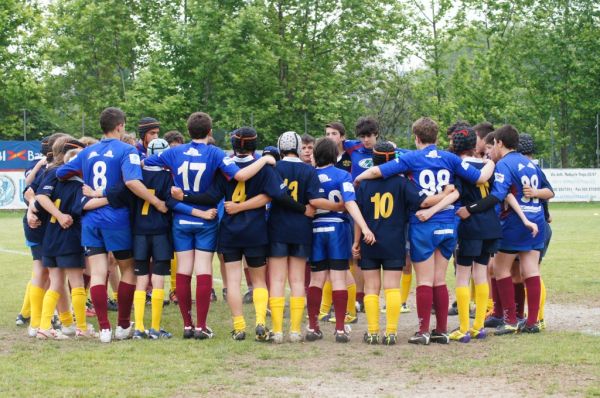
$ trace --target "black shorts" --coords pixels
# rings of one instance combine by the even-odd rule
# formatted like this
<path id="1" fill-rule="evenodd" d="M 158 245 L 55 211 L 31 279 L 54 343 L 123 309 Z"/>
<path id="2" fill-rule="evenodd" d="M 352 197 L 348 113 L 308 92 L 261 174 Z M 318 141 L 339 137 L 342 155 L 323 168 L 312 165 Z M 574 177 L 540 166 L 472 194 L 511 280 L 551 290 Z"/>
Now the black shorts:
<path id="1" fill-rule="evenodd" d="M 542 260 L 546 253 L 548 249 L 549 245 L 552 235 L 552 230 L 550 224 L 546 222 L 545 237 L 544 247 L 540 253 L 540 258 L 539 262 L 541 263 Z"/>
<path id="2" fill-rule="evenodd" d="M 85 268 L 85 258 L 83 253 L 78 253 L 61 256 L 42 256 L 42 262 L 43 266 L 49 268 Z"/>
<path id="3" fill-rule="evenodd" d="M 165 261 L 171 262 L 170 261 L 173 257 L 173 247 L 171 238 L 169 234 L 162 234 L 158 235 L 133 235 L 134 256 L 135 262 L 148 262 L 152 257 L 153 263 Z"/>
<path id="4" fill-rule="evenodd" d="M 386 271 L 400 271 L 404 268 L 405 264 L 405 257 L 401 259 L 384 259 L 364 258 L 360 258 L 359 263 L 360 268 L 364 271 L 373 270 L 377 270 L 382 269 Z"/>
<path id="5" fill-rule="evenodd" d="M 34 246 L 30 246 L 30 248 L 33 260 L 35 261 L 42 260 L 42 244 L 38 244 Z"/>
<path id="6" fill-rule="evenodd" d="M 237 262 L 242 260 L 242 256 L 246 258 L 246 262 L 249 267 L 256 268 L 266 265 L 266 260 L 268 249 L 267 244 L 262 246 L 258 246 L 242 248 L 234 247 L 220 247 L 219 251 L 223 256 L 225 263 Z"/>
<path id="7" fill-rule="evenodd" d="M 317 272 L 330 270 L 343 271 L 350 269 L 349 264 L 349 260 L 343 259 L 327 259 L 322 261 L 314 262 L 310 263 L 311 272 Z"/>
<path id="8" fill-rule="evenodd" d="M 269 257 L 288 257 L 309 258 L 311 253 L 311 246 L 309 245 L 298 244 L 277 242 L 271 242 L 270 246 L 270 250 Z"/>
<path id="9" fill-rule="evenodd" d="M 498 252 L 499 243 L 499 239 L 474 240 L 466 239 L 459 239 L 457 248 L 455 254 L 456 264 L 463 266 L 472 266 L 473 262 L 484 265 L 488 265 L 490 257 L 491 257 Z"/>
<path id="10" fill-rule="evenodd" d="M 170 275 L 171 264 L 171 260 L 164 260 L 156 261 L 152 260 L 152 265 L 151 263 L 152 270 L 152 274 L 157 275 L 165 276 Z M 135 266 L 134 271 L 136 276 L 142 276 L 150 274 L 150 261 L 146 260 L 135 260 Z"/>

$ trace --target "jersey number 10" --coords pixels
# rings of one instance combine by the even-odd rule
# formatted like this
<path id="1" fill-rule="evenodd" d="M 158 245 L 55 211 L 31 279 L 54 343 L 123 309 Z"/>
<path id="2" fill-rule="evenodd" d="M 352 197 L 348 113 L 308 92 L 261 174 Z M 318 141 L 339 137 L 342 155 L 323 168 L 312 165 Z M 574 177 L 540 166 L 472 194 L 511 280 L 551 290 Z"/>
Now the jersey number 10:
<path id="1" fill-rule="evenodd" d="M 374 205 L 374 219 L 384 218 L 388 218 L 392 214 L 394 203 L 392 194 L 389 192 L 382 194 L 378 192 L 373 196 L 371 197 L 371 201 Z"/>

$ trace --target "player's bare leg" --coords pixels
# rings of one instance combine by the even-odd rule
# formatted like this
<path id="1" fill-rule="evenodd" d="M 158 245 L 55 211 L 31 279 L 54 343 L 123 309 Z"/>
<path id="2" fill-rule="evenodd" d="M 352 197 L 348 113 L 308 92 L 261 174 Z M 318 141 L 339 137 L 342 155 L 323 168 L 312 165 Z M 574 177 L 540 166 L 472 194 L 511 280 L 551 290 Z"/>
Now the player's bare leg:
<path id="1" fill-rule="evenodd" d="M 271 315 L 273 339 L 274 342 L 278 343 L 283 341 L 283 324 L 285 301 L 285 284 L 288 277 L 288 258 L 291 264 L 291 257 L 271 257 L 268 259 L 270 268 L 269 277 L 270 281 L 269 300 L 269 306 L 271 310 Z M 304 268 L 304 263 L 302 265 Z"/>
<path id="2" fill-rule="evenodd" d="M 381 285 L 381 273 L 379 269 L 376 270 L 367 270 L 363 271 L 364 280 L 365 306 L 365 310 L 367 321 L 367 331 L 363 337 L 363 341 L 368 344 L 379 344 L 379 296 Z"/>
<path id="3" fill-rule="evenodd" d="M 434 255 L 432 255 L 424 261 L 413 263 L 415 270 L 417 283 L 416 294 L 417 312 L 419 324 L 419 330 L 409 339 L 409 343 L 428 345 L 430 341 L 430 319 L 433 302 L 433 287 L 435 276 L 435 268 Z"/>
<path id="4" fill-rule="evenodd" d="M 305 303 L 305 274 L 305 265 L 306 261 L 304 258 L 294 257 L 289 257 L 288 268 L 288 278 L 291 291 L 290 300 L 290 341 L 294 342 L 298 342 L 302 340 L 301 327 Z M 270 272 L 274 271 L 272 266 Z"/>
<path id="5" fill-rule="evenodd" d="M 232 315 L 233 325 L 232 337 L 236 340 L 243 340 L 245 337 L 245 333 L 246 323 L 243 316 L 243 309 L 241 291 L 242 263 L 241 260 L 233 262 L 225 263 L 227 279 L 227 286 L 229 286 L 227 297 L 227 301 Z"/>

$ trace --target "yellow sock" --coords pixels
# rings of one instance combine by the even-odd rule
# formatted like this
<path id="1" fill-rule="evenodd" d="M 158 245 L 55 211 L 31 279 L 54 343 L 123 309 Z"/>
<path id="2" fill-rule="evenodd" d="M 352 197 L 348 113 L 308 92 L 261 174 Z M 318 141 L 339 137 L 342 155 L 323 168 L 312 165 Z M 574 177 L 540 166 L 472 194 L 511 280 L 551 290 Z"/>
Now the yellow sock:
<path id="1" fill-rule="evenodd" d="M 386 334 L 396 334 L 400 315 L 401 301 L 401 294 L 400 289 L 396 288 L 397 289 L 386 289 L 384 290 L 386 302 Z"/>
<path id="2" fill-rule="evenodd" d="M 460 331 L 463 333 L 467 333 L 469 329 L 469 319 L 470 287 L 456 287 L 456 296 L 458 312 Z"/>
<path id="3" fill-rule="evenodd" d="M 112 297 L 114 301 L 118 301 L 118 293 L 116 292 L 112 292 Z"/>
<path id="4" fill-rule="evenodd" d="M 20 314 L 25 318 L 29 318 L 31 315 L 31 310 L 29 294 L 30 290 L 31 282 L 28 282 L 24 296 L 21 311 L 20 309 Z"/>
<path id="5" fill-rule="evenodd" d="M 494 303 L 493 299 L 488 297 L 487 302 L 487 312 L 492 311 L 494 307 Z M 488 285 L 488 289 L 489 291 L 489 287 Z"/>
<path id="6" fill-rule="evenodd" d="M 241 331 L 246 329 L 246 323 L 243 315 L 239 316 L 234 316 L 233 319 L 233 327 L 235 331 Z"/>
<path id="7" fill-rule="evenodd" d="M 267 307 L 269 300 L 269 296 L 267 288 L 253 288 L 253 302 L 255 310 L 256 318 L 256 325 L 260 324 L 265 325 L 266 323 L 266 315 Z"/>
<path id="8" fill-rule="evenodd" d="M 152 313 L 151 326 L 154 330 L 159 331 L 160 329 L 162 315 L 163 309 L 163 303 L 165 295 L 164 289 L 159 289 L 155 288 L 152 290 L 151 309 Z"/>
<path id="9" fill-rule="evenodd" d="M 136 290 L 134 293 L 134 313 L 135 329 L 139 331 L 144 332 L 145 331 L 144 322 L 144 317 L 146 298 L 146 290 Z"/>
<path id="10" fill-rule="evenodd" d="M 83 331 L 87 331 L 86 314 L 86 297 L 85 288 L 80 287 L 78 288 L 73 288 L 71 291 L 72 305 L 76 320 L 77 328 Z"/>
<path id="11" fill-rule="evenodd" d="M 177 263 L 176 255 L 171 261 L 171 265 L 170 284 L 170 290 L 171 292 L 175 291 L 176 283 Z"/>
<path id="12" fill-rule="evenodd" d="M 275 333 L 283 333 L 283 317 L 285 302 L 285 297 L 271 297 L 269 300 L 269 306 L 271 310 L 272 330 Z"/>
<path id="13" fill-rule="evenodd" d="M 412 280 L 412 273 L 410 274 L 406 274 L 402 273 L 401 278 L 401 296 L 400 301 L 401 299 L 401 304 L 405 304 L 407 301 L 410 291 L 411 284 Z"/>
<path id="14" fill-rule="evenodd" d="M 476 313 L 473 325 L 474 330 L 480 330 L 484 325 L 485 317 L 487 310 L 487 303 L 489 295 L 489 286 L 486 282 L 475 286 L 475 295 Z"/>
<path id="15" fill-rule="evenodd" d="M 59 319 L 62 325 L 66 327 L 72 326 L 73 324 L 73 313 L 70 311 L 65 311 L 67 312 L 59 313 Z"/>
<path id="16" fill-rule="evenodd" d="M 61 295 L 57 292 L 52 290 L 48 290 L 45 294 L 42 301 L 42 305 L 40 322 L 39 326 L 41 330 L 46 330 L 51 328 L 51 321 L 59 299 Z"/>
<path id="17" fill-rule="evenodd" d="M 374 334 L 379 332 L 379 299 L 378 295 L 372 294 L 366 294 L 363 300 L 365 307 L 365 312 L 367 320 L 368 334 Z"/>
<path id="18" fill-rule="evenodd" d="M 544 318 L 544 310 L 546 299 L 546 288 L 543 279 L 540 279 L 541 283 L 541 290 L 540 305 L 538 315 L 538 320 L 543 320 Z"/>
<path id="19" fill-rule="evenodd" d="M 347 286 L 348 296 L 346 312 L 350 314 L 351 316 L 355 317 L 356 315 L 356 284 L 351 284 Z"/>
<path id="20" fill-rule="evenodd" d="M 324 284 L 322 292 L 322 299 L 321 303 L 320 312 L 325 314 L 330 312 L 329 311 L 331 310 L 332 302 L 332 285 L 330 281 L 326 281 Z"/>
<path id="21" fill-rule="evenodd" d="M 301 326 L 305 303 L 305 297 L 290 297 L 290 332 L 301 333 Z"/>
<path id="22" fill-rule="evenodd" d="M 37 286 L 31 285 L 29 294 L 30 298 L 31 314 L 30 327 L 35 328 L 39 328 L 41 319 L 43 302 L 45 293 L 45 290 Z"/>

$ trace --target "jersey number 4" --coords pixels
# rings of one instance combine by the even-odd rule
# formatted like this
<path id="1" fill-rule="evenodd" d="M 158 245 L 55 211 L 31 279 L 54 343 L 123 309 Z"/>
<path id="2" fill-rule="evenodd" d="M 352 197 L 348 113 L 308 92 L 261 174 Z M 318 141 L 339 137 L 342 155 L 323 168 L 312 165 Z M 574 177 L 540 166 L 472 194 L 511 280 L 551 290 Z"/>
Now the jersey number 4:
<path id="1" fill-rule="evenodd" d="M 388 218 L 392 214 L 394 203 L 392 194 L 389 192 L 382 194 L 378 192 L 373 196 L 371 197 L 371 201 L 374 205 L 374 219 L 384 218 Z"/>
<path id="2" fill-rule="evenodd" d="M 245 181 L 238 181 L 235 189 L 232 195 L 232 201 L 236 203 L 246 202 L 246 194 Z"/>

